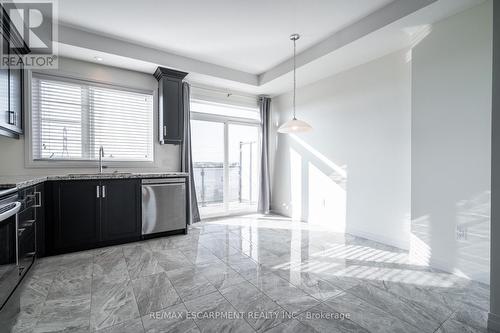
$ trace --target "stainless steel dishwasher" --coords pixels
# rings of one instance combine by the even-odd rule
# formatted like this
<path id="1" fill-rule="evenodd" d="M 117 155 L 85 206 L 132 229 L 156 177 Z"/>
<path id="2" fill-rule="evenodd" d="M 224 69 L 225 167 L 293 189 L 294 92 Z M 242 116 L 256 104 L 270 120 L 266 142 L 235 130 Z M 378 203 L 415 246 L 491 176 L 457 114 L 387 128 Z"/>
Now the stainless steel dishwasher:
<path id="1" fill-rule="evenodd" d="M 187 226 L 186 213 L 186 178 L 168 178 L 164 179 L 142 179 L 142 235 L 146 235 L 167 232 L 177 230 L 186 230 Z"/>

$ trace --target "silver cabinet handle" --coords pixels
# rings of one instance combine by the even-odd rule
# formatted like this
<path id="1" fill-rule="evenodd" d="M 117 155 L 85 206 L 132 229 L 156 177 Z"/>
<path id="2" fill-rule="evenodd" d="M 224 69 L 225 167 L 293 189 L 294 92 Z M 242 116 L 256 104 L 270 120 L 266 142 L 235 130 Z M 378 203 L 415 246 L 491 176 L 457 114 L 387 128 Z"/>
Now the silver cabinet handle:
<path id="1" fill-rule="evenodd" d="M 106 187 L 104 184 L 102 187 L 102 197 L 105 198 L 106 196 Z"/>
<path id="2" fill-rule="evenodd" d="M 8 124 L 11 125 L 16 125 L 15 112 L 13 111 L 8 110 L 7 112 L 8 114 Z"/>
<path id="3" fill-rule="evenodd" d="M 96 197 L 99 198 L 100 198 L 100 186 L 96 186 Z"/>
<path id="4" fill-rule="evenodd" d="M 163 126 L 163 136 L 166 136 L 167 134 L 167 126 Z"/>
<path id="5" fill-rule="evenodd" d="M 42 206 L 41 201 L 41 192 L 39 192 L 35 191 L 35 205 L 33 207 L 37 208 Z"/>
<path id="6" fill-rule="evenodd" d="M 22 225 L 21 225 L 23 230 L 28 227 L 31 227 L 36 221 L 36 219 L 31 219 L 33 220 L 24 221 L 26 222 L 22 223 Z"/>

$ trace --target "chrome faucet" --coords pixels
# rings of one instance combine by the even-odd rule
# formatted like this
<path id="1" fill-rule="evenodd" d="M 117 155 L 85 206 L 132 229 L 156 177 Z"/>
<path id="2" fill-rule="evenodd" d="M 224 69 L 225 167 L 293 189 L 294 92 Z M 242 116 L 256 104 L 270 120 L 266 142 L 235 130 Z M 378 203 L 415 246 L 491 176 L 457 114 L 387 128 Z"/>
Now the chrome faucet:
<path id="1" fill-rule="evenodd" d="M 99 174 L 102 174 L 103 170 L 102 159 L 104 156 L 104 150 L 102 144 L 99 149 Z"/>

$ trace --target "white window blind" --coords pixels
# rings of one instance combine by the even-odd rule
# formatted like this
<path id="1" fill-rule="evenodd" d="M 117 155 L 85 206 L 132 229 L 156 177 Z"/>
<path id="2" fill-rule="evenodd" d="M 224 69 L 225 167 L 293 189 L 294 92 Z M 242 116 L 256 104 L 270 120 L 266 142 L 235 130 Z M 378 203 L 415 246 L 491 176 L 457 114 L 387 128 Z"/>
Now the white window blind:
<path id="1" fill-rule="evenodd" d="M 82 81 L 39 75 L 33 75 L 32 82 L 32 143 L 34 160 L 95 160 L 99 158 L 99 147 L 103 146 L 106 160 L 117 161 L 153 161 L 153 94 L 131 91 L 118 87 L 94 84 Z"/>

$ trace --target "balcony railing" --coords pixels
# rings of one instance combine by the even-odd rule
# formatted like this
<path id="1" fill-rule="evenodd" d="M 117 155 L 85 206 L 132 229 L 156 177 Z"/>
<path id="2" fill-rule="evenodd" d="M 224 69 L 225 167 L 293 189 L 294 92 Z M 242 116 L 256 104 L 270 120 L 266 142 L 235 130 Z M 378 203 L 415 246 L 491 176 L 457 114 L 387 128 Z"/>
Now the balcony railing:
<path id="1" fill-rule="evenodd" d="M 193 169 L 196 191 L 198 199 L 198 204 L 201 206 L 205 206 L 210 204 L 223 203 L 224 197 L 224 168 L 222 163 L 203 163 L 198 162 L 193 164 Z M 241 184 L 241 167 L 239 164 L 229 165 L 229 202 L 248 202 L 249 200 L 242 197 Z"/>
<path id="2" fill-rule="evenodd" d="M 253 174 L 257 166 L 253 164 L 257 161 L 254 150 L 256 142 L 251 141 L 247 142 L 239 142 L 239 161 L 228 164 L 228 191 L 226 201 L 224 197 L 224 184 L 225 178 L 224 171 L 224 163 L 220 162 L 194 162 L 193 167 L 194 179 L 197 197 L 199 206 L 204 207 L 225 203 L 238 203 L 248 205 L 256 204 L 255 195 L 257 191 L 252 187 L 256 186 L 255 182 L 258 178 Z"/>

